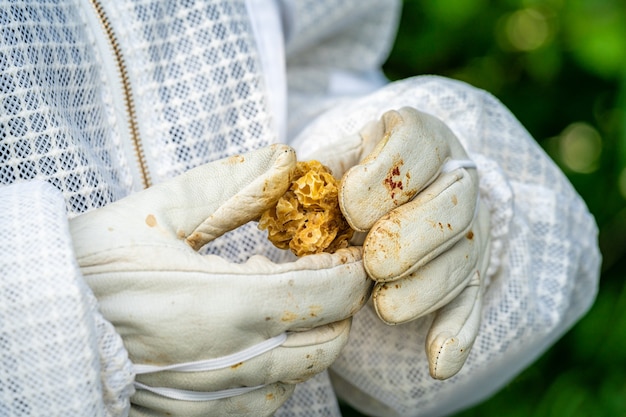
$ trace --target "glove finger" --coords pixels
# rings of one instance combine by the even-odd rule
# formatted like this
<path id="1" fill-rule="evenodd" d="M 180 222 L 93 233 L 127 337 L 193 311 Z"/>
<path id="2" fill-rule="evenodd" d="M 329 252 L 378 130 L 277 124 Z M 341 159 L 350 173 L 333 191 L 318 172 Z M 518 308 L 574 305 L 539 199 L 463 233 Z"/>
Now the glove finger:
<path id="1" fill-rule="evenodd" d="M 465 152 L 454 135 L 444 123 L 434 117 L 410 108 L 403 108 L 398 111 L 391 111 L 384 113 L 377 127 L 383 132 L 382 137 L 374 149 L 360 164 L 353 167 L 343 176 L 339 194 L 339 202 L 344 215 L 353 229 L 360 231 L 369 230 L 378 219 L 390 211 L 410 200 L 438 176 L 444 163 L 452 157 L 462 159 L 466 158 Z"/>
<path id="2" fill-rule="evenodd" d="M 271 384 L 278 382 L 292 384 L 303 382 L 328 368 L 336 359 L 347 342 L 351 325 L 351 318 L 342 321 L 325 325 L 306 331 L 289 333 L 286 341 L 281 345 L 261 355 L 226 367 L 222 369 L 201 372 L 182 372 L 170 371 L 151 374 L 138 375 L 136 379 L 143 384 L 153 387 L 164 387 L 204 392 L 212 392 L 245 386 L 250 387 Z"/>
<path id="3" fill-rule="evenodd" d="M 457 296 L 467 285 L 476 266 L 480 254 L 478 245 L 472 233 L 468 232 L 465 237 L 460 240 L 451 248 L 404 278 L 391 282 L 377 283 L 373 291 L 372 297 L 377 315 L 388 324 L 399 324 L 416 319 L 432 312 L 447 304 Z"/>
<path id="4" fill-rule="evenodd" d="M 438 311 L 427 336 L 426 348 L 429 364 L 429 370 L 432 377 L 441 380 L 449 378 L 456 374 L 462 367 L 468 356 L 479 329 L 482 307 L 482 290 L 479 284 L 480 280 L 479 272 L 474 272 L 469 284 L 458 297 Z"/>
<path id="5" fill-rule="evenodd" d="M 173 246 L 183 240 L 196 250 L 226 232 L 259 217 L 261 213 L 277 201 L 289 186 L 291 173 L 295 167 L 296 159 L 294 151 L 285 145 L 274 145 L 262 149 L 224 159 L 195 168 L 173 179 L 127 197 L 98 210 L 94 210 L 72 219 L 70 227 L 78 259 L 82 266 L 92 262 L 87 257 L 112 249 L 111 242 L 120 242 L 116 249 L 128 253 L 127 247 L 137 248 L 143 246 Z M 132 240 L 129 239 L 128 233 L 132 233 Z"/>
<path id="6" fill-rule="evenodd" d="M 377 221 L 369 232 L 363 245 L 365 269 L 374 280 L 381 282 L 392 281 L 407 276 L 430 261 L 464 237 L 472 237 L 470 231 L 476 210 L 478 188 L 475 170 L 458 169 L 452 172 L 442 175 L 431 185 L 413 200 L 395 209 Z"/>
<path id="7" fill-rule="evenodd" d="M 293 393 L 296 386 L 292 384 L 276 383 L 249 392 L 240 396 L 208 401 L 180 401 L 161 396 L 146 390 L 137 390 L 131 398 L 131 409 L 128 417 L 157 417 L 176 416 L 197 417 L 234 415 L 244 417 L 272 416 L 279 407 L 286 402 Z"/>
<path id="8" fill-rule="evenodd" d="M 477 238 L 476 247 L 480 246 L 480 256 L 466 288 L 454 300 L 437 311 L 436 316 L 427 335 L 426 348 L 431 376 L 437 379 L 446 379 L 456 374 L 466 361 L 479 329 L 481 317 L 484 289 L 484 281 L 489 262 L 491 240 L 489 234 L 489 215 L 486 207 L 480 207 L 478 214 L 475 229 Z"/>
<path id="9" fill-rule="evenodd" d="M 283 145 L 275 145 L 246 154 L 234 156 L 189 172 L 188 177 L 175 184 L 168 184 L 165 188 L 166 195 L 182 194 L 186 196 L 192 196 L 191 200 L 187 197 L 180 204 L 168 208 L 168 212 L 176 222 L 177 237 L 184 236 L 187 243 L 196 250 L 228 231 L 257 218 L 283 195 L 289 186 L 290 178 L 296 163 L 296 154 L 290 147 Z"/>

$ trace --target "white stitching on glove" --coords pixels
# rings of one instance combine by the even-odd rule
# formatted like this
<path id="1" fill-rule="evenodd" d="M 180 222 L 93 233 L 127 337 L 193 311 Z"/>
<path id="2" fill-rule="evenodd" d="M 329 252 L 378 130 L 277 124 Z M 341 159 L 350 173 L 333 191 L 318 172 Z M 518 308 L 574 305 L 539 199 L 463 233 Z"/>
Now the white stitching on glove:
<path id="1" fill-rule="evenodd" d="M 436 316 L 428 334 L 426 347 L 431 375 L 438 379 L 446 379 L 457 373 L 465 362 L 479 329 L 485 273 L 488 266 L 490 241 L 488 209 L 478 200 L 479 184 L 476 170 L 459 141 L 448 127 L 437 118 L 409 107 L 387 112 L 379 120 L 369 123 L 357 134 L 347 138 L 331 151 L 319 149 L 313 157 L 330 166 L 336 176 L 344 171 L 340 191 L 340 204 L 345 217 L 354 229 L 367 233 L 363 245 L 363 261 L 368 274 L 376 283 L 373 293 L 373 303 L 377 313 L 384 322 L 394 325 L 410 321 L 434 312 Z"/>
<path id="2" fill-rule="evenodd" d="M 260 416 L 272 414 L 293 392 L 294 385 L 326 369 L 336 358 L 347 341 L 352 315 L 361 308 L 369 296 L 372 287 L 361 262 L 361 248 L 348 248 L 332 254 L 311 255 L 286 264 L 275 264 L 263 257 L 255 256 L 242 264 L 233 264 L 215 255 L 199 255 L 197 249 L 228 231 L 257 218 L 286 191 L 296 162 L 294 150 L 282 144 L 214 162 L 194 169 L 174 179 L 73 219 L 70 224 L 76 255 L 84 277 L 98 299 L 100 309 L 122 337 L 132 362 L 139 365 L 157 365 L 157 371 L 136 376 L 138 390 L 132 398 L 131 415 L 227 415 L 236 409 L 238 415 Z M 159 367 L 227 357 L 285 333 L 288 337 L 281 345 L 233 365 L 190 372 L 173 369 L 158 371 Z M 208 401 L 178 401 L 157 392 L 229 392 L 236 387 L 261 387 L 231 398 Z M 155 393 L 142 387 L 164 388 Z"/>

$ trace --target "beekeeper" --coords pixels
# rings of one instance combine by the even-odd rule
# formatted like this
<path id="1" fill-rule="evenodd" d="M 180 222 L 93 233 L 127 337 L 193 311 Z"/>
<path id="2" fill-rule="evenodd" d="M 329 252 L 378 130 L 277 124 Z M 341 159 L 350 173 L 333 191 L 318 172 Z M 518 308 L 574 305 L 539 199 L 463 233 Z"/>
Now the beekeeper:
<path id="1" fill-rule="evenodd" d="M 0 275 L 0 414 L 11 416 L 265 416 L 339 416 L 338 397 L 367 414 L 378 416 L 441 416 L 467 407 L 495 392 L 542 353 L 585 313 L 595 298 L 599 265 L 596 225 L 581 198 L 510 112 L 491 95 L 460 82 L 428 75 L 388 84 L 380 69 L 392 44 L 401 6 L 398 1 L 145 0 L 0 1 Z M 318 159 L 342 177 L 339 205 L 356 232 L 354 245 L 336 252 L 296 257 L 273 247 L 254 221 L 286 191 L 296 160 Z"/>

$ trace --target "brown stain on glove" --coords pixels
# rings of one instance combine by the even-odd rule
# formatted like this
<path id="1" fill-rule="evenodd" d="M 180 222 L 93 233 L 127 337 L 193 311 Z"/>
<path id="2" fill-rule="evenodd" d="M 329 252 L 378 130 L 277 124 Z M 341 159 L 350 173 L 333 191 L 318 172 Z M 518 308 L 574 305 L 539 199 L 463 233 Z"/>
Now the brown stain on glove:
<path id="1" fill-rule="evenodd" d="M 145 223 L 150 227 L 155 227 L 157 224 L 157 222 L 156 218 L 153 214 L 149 214 L 146 216 Z"/>

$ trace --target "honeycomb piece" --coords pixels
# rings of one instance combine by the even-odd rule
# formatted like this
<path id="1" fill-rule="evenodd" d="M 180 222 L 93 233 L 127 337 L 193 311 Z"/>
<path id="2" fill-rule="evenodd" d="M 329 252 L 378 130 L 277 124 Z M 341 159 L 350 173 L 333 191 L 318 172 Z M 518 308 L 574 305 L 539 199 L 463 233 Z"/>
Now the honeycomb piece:
<path id="1" fill-rule="evenodd" d="M 296 256 L 325 252 L 333 252 L 341 248 L 346 248 L 353 232 L 341 213 L 338 202 L 338 182 L 332 175 L 329 169 L 316 160 L 311 161 L 298 162 L 292 180 L 290 188 L 278 201 L 276 205 L 263 213 L 259 221 L 259 229 L 268 231 L 268 239 L 277 247 L 283 249 L 290 249 Z"/>

